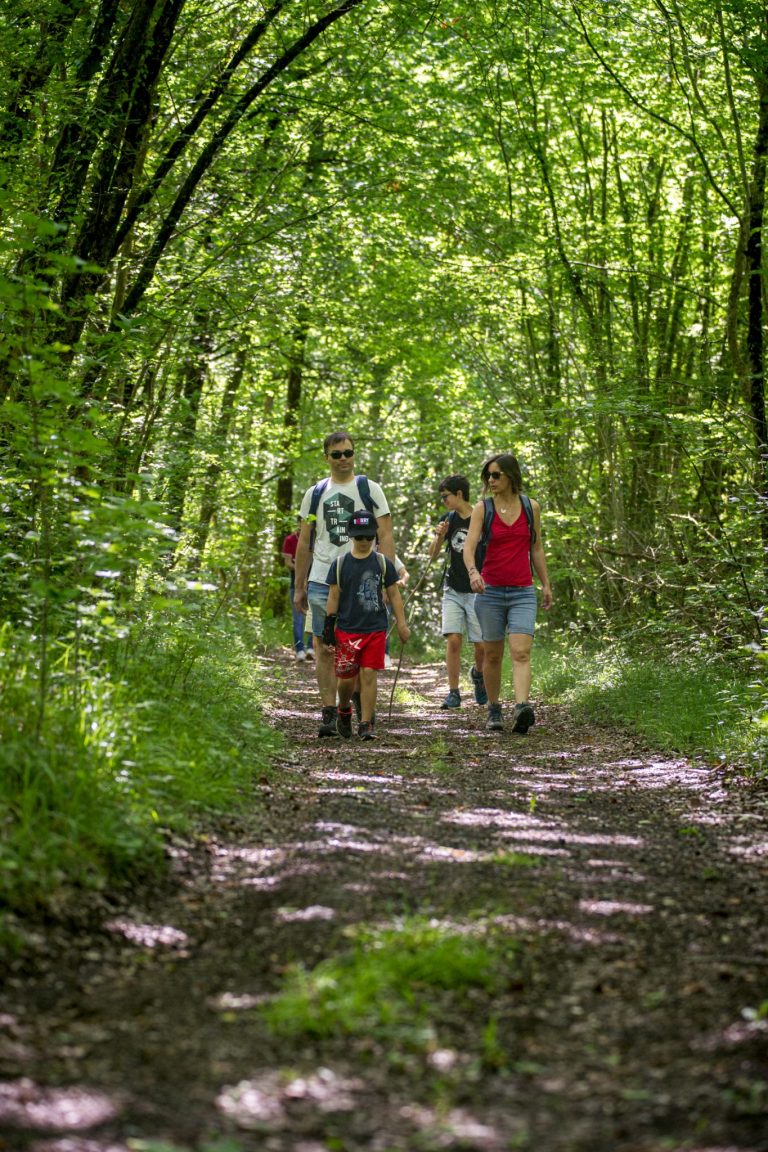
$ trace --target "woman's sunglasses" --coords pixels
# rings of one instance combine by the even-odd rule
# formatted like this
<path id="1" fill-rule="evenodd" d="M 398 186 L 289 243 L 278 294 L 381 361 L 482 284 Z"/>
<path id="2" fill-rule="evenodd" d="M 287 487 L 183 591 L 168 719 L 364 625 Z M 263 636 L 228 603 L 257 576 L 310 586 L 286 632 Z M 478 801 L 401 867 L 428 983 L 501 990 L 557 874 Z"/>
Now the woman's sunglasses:
<path id="1" fill-rule="evenodd" d="M 500 471 L 489 471 L 487 475 L 489 479 L 497 480 L 504 474 Z"/>
<path id="2" fill-rule="evenodd" d="M 343 457 L 350 458 L 354 455 L 354 449 L 349 449 L 345 450 L 335 450 L 329 452 L 329 456 L 333 459 L 337 460 Z"/>

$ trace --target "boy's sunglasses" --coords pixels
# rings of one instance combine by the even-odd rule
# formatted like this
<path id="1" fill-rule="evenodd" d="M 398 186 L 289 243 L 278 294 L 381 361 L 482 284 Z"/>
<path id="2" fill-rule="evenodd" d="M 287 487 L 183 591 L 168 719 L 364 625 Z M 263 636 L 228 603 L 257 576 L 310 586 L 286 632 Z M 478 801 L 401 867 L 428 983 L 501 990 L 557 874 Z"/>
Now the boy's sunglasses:
<path id="1" fill-rule="evenodd" d="M 343 457 L 350 458 L 354 455 L 354 449 L 349 449 L 345 450 L 335 450 L 329 452 L 329 456 L 333 459 L 337 460 Z"/>
<path id="2" fill-rule="evenodd" d="M 497 480 L 504 474 L 500 471 L 489 471 L 487 475 L 489 479 Z"/>

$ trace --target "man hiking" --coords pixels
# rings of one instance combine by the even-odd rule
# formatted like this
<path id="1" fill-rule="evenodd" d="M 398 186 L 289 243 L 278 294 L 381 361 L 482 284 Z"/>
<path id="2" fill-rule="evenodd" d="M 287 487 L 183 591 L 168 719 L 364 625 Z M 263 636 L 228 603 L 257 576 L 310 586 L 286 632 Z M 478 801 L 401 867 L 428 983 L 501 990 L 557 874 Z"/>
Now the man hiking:
<path id="1" fill-rule="evenodd" d="M 325 582 L 330 567 L 337 557 L 350 551 L 347 523 L 356 511 L 367 510 L 376 516 L 379 550 L 394 563 L 395 553 L 388 502 L 380 486 L 363 475 L 355 475 L 355 450 L 353 440 L 345 430 L 338 430 L 325 437 L 323 449 L 330 475 L 305 491 L 300 508 L 301 525 L 295 565 L 295 602 L 297 610 L 306 612 L 311 606 L 316 676 L 321 699 L 322 715 L 318 733 L 321 737 L 337 737 L 337 682 L 332 651 L 321 643 L 325 622 L 329 585 Z"/>

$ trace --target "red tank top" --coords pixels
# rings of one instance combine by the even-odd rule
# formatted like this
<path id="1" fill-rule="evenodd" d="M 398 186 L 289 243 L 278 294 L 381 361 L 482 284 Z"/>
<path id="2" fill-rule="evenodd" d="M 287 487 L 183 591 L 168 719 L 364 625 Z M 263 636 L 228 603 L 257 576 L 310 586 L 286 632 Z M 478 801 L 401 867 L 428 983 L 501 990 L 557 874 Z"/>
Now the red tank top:
<path id="1" fill-rule="evenodd" d="M 528 521 L 521 506 L 519 517 L 509 526 L 494 512 L 486 554 L 481 573 L 485 582 L 492 586 L 515 586 L 522 587 L 531 586 L 533 582 L 530 559 L 530 531 Z"/>

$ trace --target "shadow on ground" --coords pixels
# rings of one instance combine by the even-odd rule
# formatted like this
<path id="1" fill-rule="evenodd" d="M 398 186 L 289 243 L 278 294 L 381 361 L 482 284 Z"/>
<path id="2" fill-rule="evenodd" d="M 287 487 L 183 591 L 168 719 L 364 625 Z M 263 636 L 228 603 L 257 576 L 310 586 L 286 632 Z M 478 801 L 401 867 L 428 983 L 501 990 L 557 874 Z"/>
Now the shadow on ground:
<path id="1" fill-rule="evenodd" d="M 659 758 L 619 731 L 579 728 L 565 712 L 543 706 L 528 737 L 485 733 L 483 709 L 442 712 L 440 668 L 403 668 L 388 719 L 392 672 L 382 678 L 377 742 L 317 740 L 313 670 L 278 655 L 268 662 L 277 686 L 270 720 L 289 737 L 275 775 L 256 784 L 252 816 L 202 843 L 171 845 L 176 885 L 115 910 L 93 931 L 68 937 L 7 980 L 0 1020 L 0 1149 L 24 1152 L 369 1152 L 528 1149 L 532 1152 L 764 1152 L 768 1147 L 768 816 L 764 795 L 723 784 L 721 775 L 685 760 Z M 311 1000 L 305 1026 L 276 1030 L 265 1015 L 279 993 L 322 965 L 314 997 L 355 969 L 359 984 L 381 944 L 412 924 L 483 943 L 492 952 L 493 972 L 460 985 L 447 971 L 410 975 L 383 1005 L 357 1000 L 351 1017 L 323 1024 L 321 1000 Z"/>

